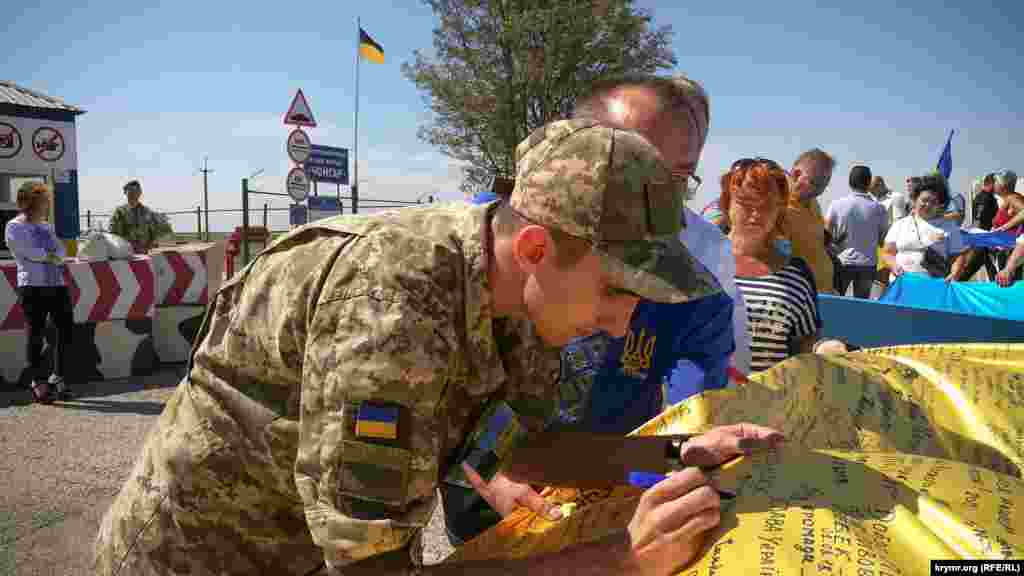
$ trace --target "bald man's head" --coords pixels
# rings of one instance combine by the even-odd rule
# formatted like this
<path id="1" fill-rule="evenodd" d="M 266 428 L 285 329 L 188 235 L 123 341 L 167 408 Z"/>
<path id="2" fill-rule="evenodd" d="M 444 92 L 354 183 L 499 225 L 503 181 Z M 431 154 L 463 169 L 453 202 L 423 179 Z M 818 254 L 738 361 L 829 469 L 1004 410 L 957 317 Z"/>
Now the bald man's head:
<path id="1" fill-rule="evenodd" d="M 611 126 L 638 131 L 655 145 L 670 165 L 674 173 L 693 175 L 708 133 L 710 114 L 709 98 L 700 84 L 681 75 L 669 78 L 647 75 L 635 75 L 600 82 L 594 85 L 589 95 L 580 100 L 574 116 L 593 118 Z"/>

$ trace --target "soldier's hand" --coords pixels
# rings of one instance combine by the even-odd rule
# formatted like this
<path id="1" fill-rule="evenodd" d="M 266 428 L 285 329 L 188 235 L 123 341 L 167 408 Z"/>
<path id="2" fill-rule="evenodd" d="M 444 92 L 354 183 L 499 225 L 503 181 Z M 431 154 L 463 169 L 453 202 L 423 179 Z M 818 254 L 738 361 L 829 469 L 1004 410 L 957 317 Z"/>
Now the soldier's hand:
<path id="1" fill-rule="evenodd" d="M 555 521 L 561 517 L 561 512 L 558 506 L 547 502 L 528 484 L 517 483 L 509 479 L 500 471 L 496 473 L 489 483 L 484 481 L 471 466 L 463 462 L 462 467 L 467 478 L 476 490 L 492 508 L 504 517 L 521 507 L 527 508 L 539 515 Z"/>
<path id="2" fill-rule="evenodd" d="M 698 468 L 687 468 L 668 477 L 643 493 L 633 517 L 628 526 L 628 532 L 633 564 L 645 575 L 660 576 L 670 574 L 693 561 L 703 545 L 707 532 L 717 527 L 720 521 L 720 500 L 717 492 L 710 484 L 709 478 Z"/>
<path id="3" fill-rule="evenodd" d="M 689 466 L 712 467 L 717 466 L 735 457 L 776 448 L 785 441 L 784 435 L 779 431 L 763 426 L 746 423 L 718 426 L 705 433 L 695 437 L 683 444 L 680 457 L 683 464 Z"/>

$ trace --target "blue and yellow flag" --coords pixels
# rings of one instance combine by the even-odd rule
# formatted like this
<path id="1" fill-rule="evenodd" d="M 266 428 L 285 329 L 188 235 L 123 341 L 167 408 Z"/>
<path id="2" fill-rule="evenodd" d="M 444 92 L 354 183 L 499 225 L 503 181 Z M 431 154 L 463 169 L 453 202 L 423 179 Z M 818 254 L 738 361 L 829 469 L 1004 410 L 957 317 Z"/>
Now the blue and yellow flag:
<path id="1" fill-rule="evenodd" d="M 365 403 L 360 403 L 356 417 L 355 432 L 357 437 L 393 440 L 398 437 L 398 422 L 399 410 L 397 406 Z"/>
<path id="2" fill-rule="evenodd" d="M 360 37 L 359 44 L 359 51 L 362 56 L 371 62 L 380 64 L 384 62 L 384 49 L 375 41 L 360 27 L 359 30 Z"/>

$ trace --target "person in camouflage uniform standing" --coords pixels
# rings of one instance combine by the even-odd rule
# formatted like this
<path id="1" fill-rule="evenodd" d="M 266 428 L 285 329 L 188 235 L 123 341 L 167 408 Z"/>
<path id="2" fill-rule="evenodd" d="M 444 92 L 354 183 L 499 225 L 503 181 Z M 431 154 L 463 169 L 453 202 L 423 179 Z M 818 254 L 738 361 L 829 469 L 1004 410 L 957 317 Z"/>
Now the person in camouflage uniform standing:
<path id="1" fill-rule="evenodd" d="M 129 203 L 117 207 L 111 217 L 109 224 L 109 231 L 128 240 L 131 244 L 136 254 L 146 254 L 155 246 L 158 238 L 174 233 L 164 217 L 140 203 L 140 199 L 142 192 L 141 184 L 135 179 L 124 185 L 124 193 Z"/>
<path id="2" fill-rule="evenodd" d="M 207 312 L 187 372 L 148 437 L 128 479 L 102 521 L 96 543 L 95 570 L 101 575 L 346 574 L 478 574 L 530 572 L 664 574 L 696 557 L 704 533 L 718 524 L 719 501 L 708 477 L 695 467 L 676 474 L 645 492 L 627 533 L 551 555 L 520 561 L 422 567 L 418 538 L 433 509 L 438 481 L 465 462 L 462 448 L 483 415 L 512 412 L 526 434 L 539 429 L 555 408 L 560 347 L 574 337 L 600 330 L 623 335 L 638 298 L 677 303 L 720 290 L 677 240 L 681 197 L 656 149 L 636 133 L 604 127 L 591 120 L 554 122 L 533 132 L 517 149 L 517 180 L 511 199 L 480 206 L 458 203 L 331 218 L 304 226 L 277 240 L 217 293 Z M 714 430 L 692 441 L 723 460 L 743 448 L 773 446 L 778 433 L 748 425 L 742 429 Z"/>

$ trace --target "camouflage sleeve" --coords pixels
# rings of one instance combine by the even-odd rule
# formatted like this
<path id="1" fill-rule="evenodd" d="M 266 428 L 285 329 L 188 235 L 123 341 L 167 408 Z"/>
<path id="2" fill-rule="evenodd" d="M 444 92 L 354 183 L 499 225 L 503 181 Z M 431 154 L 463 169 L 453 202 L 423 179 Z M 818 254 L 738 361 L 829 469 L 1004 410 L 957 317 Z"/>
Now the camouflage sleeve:
<path id="1" fill-rule="evenodd" d="M 323 549 L 327 566 L 335 568 L 406 546 L 429 519 L 433 506 L 446 425 L 441 418 L 451 356 L 456 347 L 448 306 L 438 306 L 437 289 L 407 290 L 383 287 L 378 278 L 372 280 L 373 256 L 359 259 L 361 270 L 344 269 L 328 278 L 308 332 L 302 378 L 300 440 L 295 475 L 313 541 Z"/>

